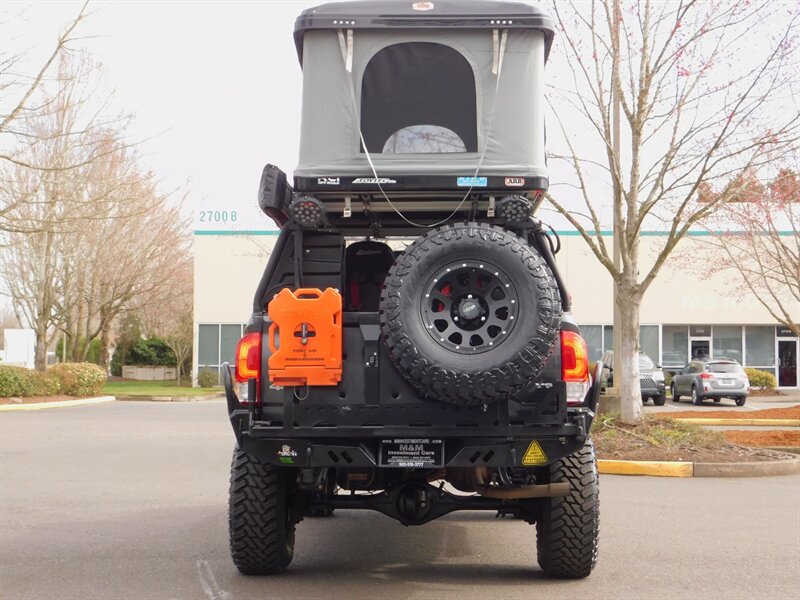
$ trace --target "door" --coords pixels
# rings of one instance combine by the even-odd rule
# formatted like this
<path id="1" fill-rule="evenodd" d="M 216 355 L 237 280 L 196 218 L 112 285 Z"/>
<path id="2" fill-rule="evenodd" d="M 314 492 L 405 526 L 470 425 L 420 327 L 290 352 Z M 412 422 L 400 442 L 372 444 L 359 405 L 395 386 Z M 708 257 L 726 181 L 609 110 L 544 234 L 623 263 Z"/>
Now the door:
<path id="1" fill-rule="evenodd" d="M 798 387 L 798 339 L 792 340 L 778 340 L 778 387 Z"/>
<path id="2" fill-rule="evenodd" d="M 691 386 L 690 383 L 692 379 L 690 374 L 692 366 L 690 364 L 683 368 L 674 378 L 675 386 L 678 393 L 683 395 L 687 395 Z"/>
<path id="3" fill-rule="evenodd" d="M 690 360 L 708 358 L 710 357 L 711 342 L 711 338 L 695 338 L 691 340 L 690 353 Z"/>

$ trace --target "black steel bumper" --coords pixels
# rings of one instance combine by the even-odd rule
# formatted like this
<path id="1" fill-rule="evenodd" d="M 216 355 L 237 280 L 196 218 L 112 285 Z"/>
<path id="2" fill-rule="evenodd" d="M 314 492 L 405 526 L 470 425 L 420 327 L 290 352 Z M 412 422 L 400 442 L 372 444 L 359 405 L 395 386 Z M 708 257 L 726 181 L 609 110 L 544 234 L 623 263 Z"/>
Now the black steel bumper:
<path id="1" fill-rule="evenodd" d="M 491 427 L 352 427 L 285 427 L 258 419 L 254 403 L 242 404 L 236 394 L 227 363 L 222 367 L 229 416 L 239 447 L 272 464 L 299 467 L 369 468 L 395 468 L 381 463 L 381 441 L 395 439 L 441 439 L 444 447 L 442 464 L 431 464 L 430 468 L 453 467 L 479 467 L 540 466 L 548 464 L 580 449 L 589 433 L 599 397 L 602 363 L 597 362 L 592 384 L 581 404 L 568 407 L 565 423 L 553 425 L 499 423 Z M 536 452 L 538 462 L 532 462 L 530 451 L 536 441 L 545 459 Z M 256 380 L 250 381 L 253 392 Z"/>

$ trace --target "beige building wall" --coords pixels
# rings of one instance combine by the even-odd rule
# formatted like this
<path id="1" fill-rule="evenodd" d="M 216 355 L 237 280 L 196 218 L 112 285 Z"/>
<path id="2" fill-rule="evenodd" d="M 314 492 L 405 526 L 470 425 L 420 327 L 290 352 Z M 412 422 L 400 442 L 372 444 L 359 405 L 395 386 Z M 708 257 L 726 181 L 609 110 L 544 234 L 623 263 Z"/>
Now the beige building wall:
<path id="1" fill-rule="evenodd" d="M 685 238 L 646 293 L 642 304 L 640 321 L 642 325 L 775 325 L 775 321 L 753 296 L 743 296 L 732 292 L 736 284 L 734 273 L 720 271 L 702 236 Z M 198 372 L 198 338 L 200 325 L 205 326 L 206 336 L 212 324 L 219 324 L 219 356 L 232 354 L 231 341 L 236 325 L 246 323 L 252 313 L 252 298 L 277 237 L 276 232 L 226 232 L 220 235 L 201 232 L 195 238 L 195 331 L 194 374 Z M 573 312 L 580 325 L 610 325 L 613 321 L 612 279 L 579 236 L 568 233 L 561 236 L 563 248 L 556 258 L 573 299 Z M 651 267 L 665 239 L 657 235 L 644 235 L 641 239 L 642 271 Z M 604 238 L 610 254 L 613 240 L 610 236 Z M 793 308 L 800 315 L 800 304 Z"/>

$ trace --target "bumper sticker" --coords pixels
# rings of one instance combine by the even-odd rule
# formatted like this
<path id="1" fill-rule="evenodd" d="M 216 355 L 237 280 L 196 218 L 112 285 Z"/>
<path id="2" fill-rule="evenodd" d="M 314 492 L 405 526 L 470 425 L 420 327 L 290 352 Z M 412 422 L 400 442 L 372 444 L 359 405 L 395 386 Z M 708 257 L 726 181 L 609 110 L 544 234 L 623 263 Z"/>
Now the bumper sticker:
<path id="1" fill-rule="evenodd" d="M 457 177 L 457 185 L 460 187 L 486 187 L 488 184 L 488 177 Z"/>

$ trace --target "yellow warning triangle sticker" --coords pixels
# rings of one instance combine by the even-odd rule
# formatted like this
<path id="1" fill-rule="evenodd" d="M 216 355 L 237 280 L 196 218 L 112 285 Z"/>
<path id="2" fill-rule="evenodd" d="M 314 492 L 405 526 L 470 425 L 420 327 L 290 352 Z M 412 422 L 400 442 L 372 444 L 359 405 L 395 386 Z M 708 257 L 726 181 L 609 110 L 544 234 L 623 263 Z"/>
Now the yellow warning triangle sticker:
<path id="1" fill-rule="evenodd" d="M 522 460 L 522 465 L 538 465 L 547 464 L 548 460 L 546 455 L 540 445 L 537 441 L 532 441 L 525 453 Z"/>

